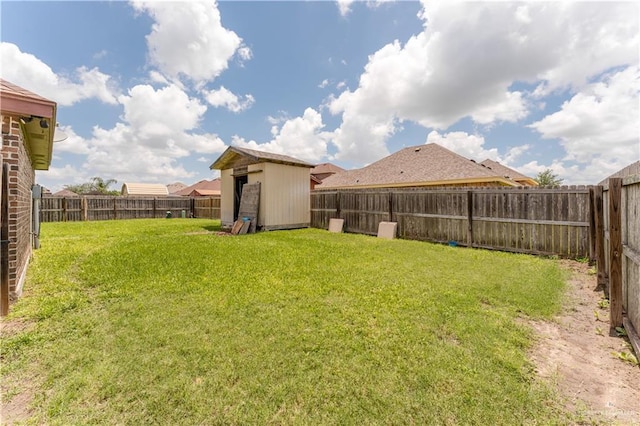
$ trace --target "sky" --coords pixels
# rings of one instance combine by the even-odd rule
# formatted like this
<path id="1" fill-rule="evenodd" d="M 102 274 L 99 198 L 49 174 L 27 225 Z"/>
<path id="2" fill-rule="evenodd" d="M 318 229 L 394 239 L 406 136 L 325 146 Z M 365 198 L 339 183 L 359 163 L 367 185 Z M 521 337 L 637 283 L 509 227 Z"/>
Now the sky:
<path id="1" fill-rule="evenodd" d="M 96 176 L 123 182 L 192 183 L 220 175 L 208 168 L 229 145 L 285 154 L 316 164 L 330 162 L 348 169 L 364 166 L 408 146 L 434 142 L 475 161 L 492 159 L 533 177 L 548 168 L 569 184 L 594 184 L 640 158 L 640 7 L 637 2 L 377 1 L 224 1 L 220 2 L 112 1 L 1 1 L 0 77 L 58 103 L 57 122 L 68 138 L 55 144 L 51 169 L 35 173 L 37 182 L 55 192 L 67 185 L 83 183 Z"/>

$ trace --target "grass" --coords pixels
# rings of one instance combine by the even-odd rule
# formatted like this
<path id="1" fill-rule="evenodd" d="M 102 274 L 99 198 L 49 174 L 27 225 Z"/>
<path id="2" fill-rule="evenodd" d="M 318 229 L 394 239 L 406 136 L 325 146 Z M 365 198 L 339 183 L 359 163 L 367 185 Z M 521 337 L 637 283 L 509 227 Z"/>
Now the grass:
<path id="1" fill-rule="evenodd" d="M 175 219 L 42 224 L 42 244 L 30 267 L 25 296 L 13 306 L 9 319 L 29 325 L 2 338 L 2 389 L 6 400 L 24 391 L 26 377 L 35 391 L 27 424 L 560 424 L 565 416 L 552 392 L 537 380 L 526 355 L 533 334 L 520 318 L 548 318 L 559 310 L 564 286 L 563 275 L 554 261 L 520 255 L 450 247 L 413 241 L 389 240 L 310 229 L 232 237 L 203 232 L 219 229 L 216 221 Z"/>

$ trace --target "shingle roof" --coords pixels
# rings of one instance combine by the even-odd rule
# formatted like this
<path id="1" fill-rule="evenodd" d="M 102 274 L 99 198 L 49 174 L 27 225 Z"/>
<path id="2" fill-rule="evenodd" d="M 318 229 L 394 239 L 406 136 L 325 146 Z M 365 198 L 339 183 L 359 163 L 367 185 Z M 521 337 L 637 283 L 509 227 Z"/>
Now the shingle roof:
<path id="1" fill-rule="evenodd" d="M 331 163 L 324 163 L 317 165 L 312 169 L 311 170 L 311 174 L 337 173 L 345 171 L 346 170 L 342 168 Z"/>
<path id="2" fill-rule="evenodd" d="M 210 181 L 208 180 L 202 180 L 190 186 L 188 186 L 172 194 L 186 196 L 191 194 L 194 190 L 203 191 L 216 191 L 219 195 L 221 187 L 221 181 L 219 177 Z M 201 196 L 205 193 L 200 192 Z"/>
<path id="3" fill-rule="evenodd" d="M 55 105 L 55 102 L 52 101 L 25 89 L 10 82 L 1 78 L 0 79 L 0 91 L 5 95 L 17 97 L 25 99 L 29 99 L 37 102 L 51 105 Z"/>
<path id="4" fill-rule="evenodd" d="M 393 154 L 363 168 L 337 173 L 325 179 L 322 184 L 315 187 L 319 189 L 332 188 L 402 186 L 417 186 L 493 182 L 497 182 L 504 185 L 519 186 L 516 182 L 500 176 L 489 169 L 451 151 L 437 144 L 433 143 L 405 148 Z"/>
<path id="5" fill-rule="evenodd" d="M 537 182 L 532 178 L 522 174 L 515 170 L 501 164 L 501 163 L 488 159 L 487 159 L 479 163 L 489 168 L 497 174 L 519 182 L 522 181 L 528 183 L 529 185 L 533 185 L 537 186 Z"/>
<path id="6" fill-rule="evenodd" d="M 240 159 L 244 160 L 243 165 L 267 162 L 312 168 L 313 165 L 304 161 L 285 155 L 266 152 L 244 148 L 234 147 L 232 146 L 227 148 L 223 154 L 210 166 L 210 169 L 217 169 L 222 170 L 230 168 Z"/>
<path id="7" fill-rule="evenodd" d="M 20 120 L 20 127 L 34 170 L 47 170 L 51 162 L 56 123 L 57 104 L 54 102 L 3 79 L 0 79 L 0 108 L 3 115 L 15 116 L 15 120 Z"/>
<path id="8" fill-rule="evenodd" d="M 177 182 L 170 184 L 166 185 L 168 190 L 169 194 L 173 194 L 187 187 L 187 185 L 181 182 Z"/>

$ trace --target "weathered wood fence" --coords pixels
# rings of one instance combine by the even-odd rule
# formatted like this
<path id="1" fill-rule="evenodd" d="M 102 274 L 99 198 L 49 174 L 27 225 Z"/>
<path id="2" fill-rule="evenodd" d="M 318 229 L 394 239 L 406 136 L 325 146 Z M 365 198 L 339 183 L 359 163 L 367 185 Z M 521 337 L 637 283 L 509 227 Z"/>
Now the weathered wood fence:
<path id="1" fill-rule="evenodd" d="M 640 354 L 640 340 L 637 335 L 640 330 L 640 165 L 633 175 L 623 178 L 610 178 L 605 186 L 596 188 L 596 202 L 602 203 L 603 217 L 603 224 L 598 229 L 598 239 L 603 242 L 598 251 L 598 278 L 599 284 L 603 284 L 609 297 L 611 313 L 610 318 L 612 327 L 624 326 L 631 338 L 636 354 Z M 600 196 L 597 188 L 600 188 Z M 600 268 L 601 263 L 604 267 Z"/>
<path id="2" fill-rule="evenodd" d="M 557 189 L 501 189 L 497 188 L 431 189 L 318 190 L 311 192 L 311 222 L 313 227 L 327 228 L 330 218 L 343 218 L 345 232 L 350 232 L 375 235 L 380 221 L 398 222 L 398 236 L 402 238 L 440 242 L 454 242 L 459 245 L 533 254 L 556 255 L 568 258 L 586 258 L 596 251 L 590 237 L 590 216 L 591 208 L 589 188 L 584 185 Z"/>
<path id="3" fill-rule="evenodd" d="M 180 217 L 184 214 L 187 218 L 191 217 L 216 219 L 220 218 L 220 196 L 204 197 L 131 197 L 109 196 L 58 197 L 44 195 L 41 201 L 41 222 L 48 222 L 85 221 L 148 218 L 165 218 L 170 211 L 172 217 Z"/>

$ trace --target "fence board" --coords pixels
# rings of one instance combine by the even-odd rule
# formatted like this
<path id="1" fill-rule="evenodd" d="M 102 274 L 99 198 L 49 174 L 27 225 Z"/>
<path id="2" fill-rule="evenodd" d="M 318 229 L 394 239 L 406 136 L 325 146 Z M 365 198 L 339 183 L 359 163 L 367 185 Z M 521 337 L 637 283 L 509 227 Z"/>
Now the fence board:
<path id="1" fill-rule="evenodd" d="M 215 219 L 220 219 L 220 196 L 204 197 L 129 197 L 105 196 L 58 197 L 44 195 L 41 201 L 41 222 L 116 220 L 116 219 L 157 218 L 165 218 L 170 211 L 172 217 L 182 217 L 183 213 L 185 217 L 191 217 Z"/>
<path id="2" fill-rule="evenodd" d="M 379 221 L 394 221 L 398 223 L 398 236 L 403 238 L 439 242 L 455 242 L 460 245 L 464 245 L 533 254 L 557 255 L 570 258 L 589 257 L 589 189 L 585 187 L 566 187 L 558 189 L 439 188 L 383 189 L 311 191 L 311 210 L 312 226 L 326 229 L 330 218 L 341 218 L 345 220 L 345 231 L 375 235 Z"/>
<path id="3" fill-rule="evenodd" d="M 611 290 L 612 273 L 616 272 L 617 266 L 612 260 L 613 245 L 617 245 L 621 253 L 621 295 L 622 311 L 628 321 L 636 331 L 640 329 L 640 263 L 638 257 L 640 250 L 640 162 L 632 175 L 623 178 L 619 198 L 611 191 L 611 178 L 608 184 L 604 186 L 602 199 L 603 203 L 604 240 L 602 246 L 597 246 L 596 250 L 604 254 L 604 265 L 598 264 L 598 276 L 600 282 L 601 275 L 605 282 L 608 297 L 612 297 Z M 621 219 L 619 244 L 612 238 L 610 211 L 612 202 L 618 202 Z"/>

